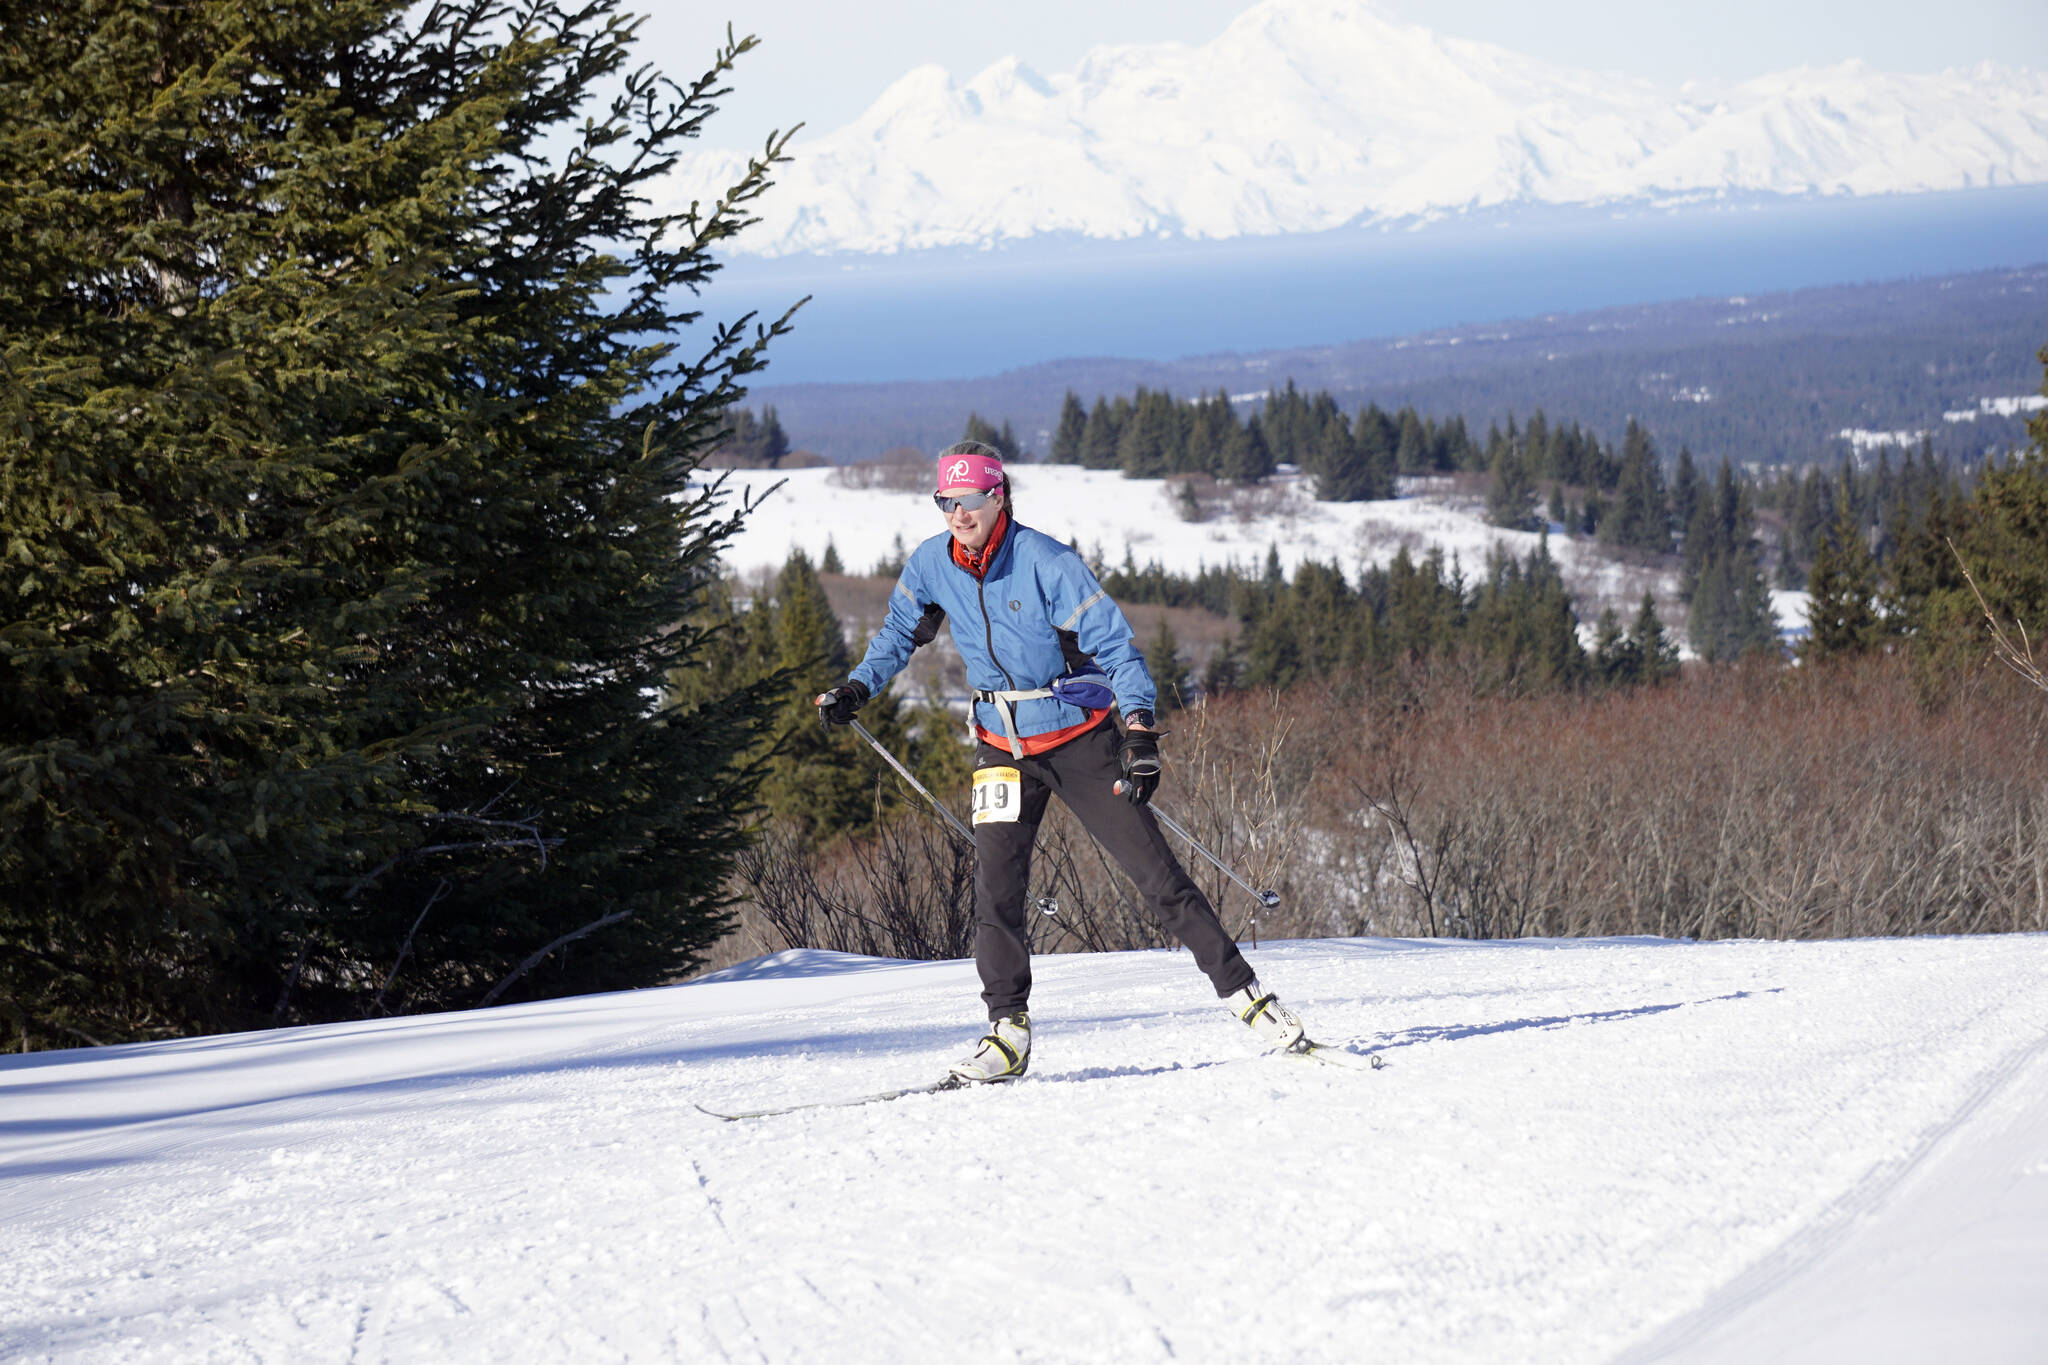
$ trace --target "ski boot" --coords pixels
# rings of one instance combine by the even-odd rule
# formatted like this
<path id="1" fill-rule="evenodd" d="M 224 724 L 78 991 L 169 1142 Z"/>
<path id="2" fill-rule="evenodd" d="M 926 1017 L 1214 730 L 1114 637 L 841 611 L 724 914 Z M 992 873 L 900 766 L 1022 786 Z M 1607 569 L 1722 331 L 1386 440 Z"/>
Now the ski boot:
<path id="1" fill-rule="evenodd" d="M 981 1038 L 974 1053 L 951 1066 L 950 1074 L 963 1082 L 977 1084 L 1012 1080 L 1025 1074 L 1028 1067 L 1031 1042 L 1030 1024 L 1027 1013 L 1020 1011 L 991 1022 L 990 1033 Z"/>
<path id="2" fill-rule="evenodd" d="M 1255 980 L 1245 987 L 1225 997 L 1224 1002 L 1234 1016 L 1249 1027 L 1262 1044 L 1276 1050 L 1292 1050 L 1301 1045 L 1305 1036 L 1305 1029 L 1300 1019 Z"/>

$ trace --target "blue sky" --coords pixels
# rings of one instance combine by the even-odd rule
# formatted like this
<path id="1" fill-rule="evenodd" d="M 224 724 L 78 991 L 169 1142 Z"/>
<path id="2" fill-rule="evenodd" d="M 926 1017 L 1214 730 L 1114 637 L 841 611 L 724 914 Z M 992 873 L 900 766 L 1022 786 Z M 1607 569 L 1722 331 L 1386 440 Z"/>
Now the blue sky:
<path id="1" fill-rule="evenodd" d="M 916 65 L 934 61 L 963 78 L 1013 53 L 1046 74 L 1069 70 L 1089 47 L 1110 42 L 1208 41 L 1249 5 L 1243 0 L 1037 0 L 1028 5 L 952 0 L 898 0 L 856 7 L 839 0 L 753 0 L 724 13 L 699 5 L 664 8 L 643 29 L 645 56 L 675 76 L 695 76 L 729 18 L 737 31 L 757 33 L 764 45 L 745 59 L 735 90 L 706 134 L 712 145 L 751 146 L 770 128 L 804 120 L 814 134 L 849 121 L 894 79 Z M 1642 76 L 1676 87 L 1687 80 L 1729 81 L 1803 64 L 1830 64 L 1854 57 L 1887 70 L 1928 71 L 1987 60 L 2038 68 L 2048 66 L 2048 0 L 1729 0 L 1681 5 L 1620 0 L 1382 0 L 1395 13 L 1449 35 L 1488 41 L 1557 62 Z"/>

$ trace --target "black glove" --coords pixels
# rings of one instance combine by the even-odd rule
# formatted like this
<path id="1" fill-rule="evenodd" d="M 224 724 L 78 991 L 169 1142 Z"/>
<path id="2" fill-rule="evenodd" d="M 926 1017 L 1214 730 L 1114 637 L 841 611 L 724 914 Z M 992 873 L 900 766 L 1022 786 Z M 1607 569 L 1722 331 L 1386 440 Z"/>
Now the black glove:
<path id="1" fill-rule="evenodd" d="M 1143 806 L 1149 802 L 1159 783 L 1162 766 L 1158 748 L 1159 731 L 1127 730 L 1117 753 L 1123 778 L 1119 785 L 1119 792 L 1134 805 Z"/>
<path id="2" fill-rule="evenodd" d="M 928 644 L 934 639 L 940 626 L 945 621 L 945 613 L 942 607 L 935 602 L 924 607 L 921 618 L 912 631 L 912 640 L 913 650 Z"/>
<path id="3" fill-rule="evenodd" d="M 857 680 L 851 680 L 822 694 L 817 704 L 822 723 L 828 727 L 848 725 L 860 707 L 871 698 L 868 688 Z"/>

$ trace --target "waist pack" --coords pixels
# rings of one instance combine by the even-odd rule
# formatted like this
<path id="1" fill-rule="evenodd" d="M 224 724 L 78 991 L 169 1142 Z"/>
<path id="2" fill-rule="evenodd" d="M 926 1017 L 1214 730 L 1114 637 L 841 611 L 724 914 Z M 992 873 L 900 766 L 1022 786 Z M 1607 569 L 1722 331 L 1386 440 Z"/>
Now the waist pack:
<path id="1" fill-rule="evenodd" d="M 1069 670 L 1043 688 L 1001 691 L 978 689 L 973 693 L 975 702 L 986 702 L 996 705 L 1001 716 L 1013 757 L 1021 759 L 1024 755 L 1014 716 L 1014 703 L 1025 700 L 1052 698 L 1088 711 L 1102 710 L 1114 705 L 1115 695 L 1107 674 L 1092 662 Z M 974 737 L 974 717 L 970 708 L 969 721 L 969 738 Z"/>

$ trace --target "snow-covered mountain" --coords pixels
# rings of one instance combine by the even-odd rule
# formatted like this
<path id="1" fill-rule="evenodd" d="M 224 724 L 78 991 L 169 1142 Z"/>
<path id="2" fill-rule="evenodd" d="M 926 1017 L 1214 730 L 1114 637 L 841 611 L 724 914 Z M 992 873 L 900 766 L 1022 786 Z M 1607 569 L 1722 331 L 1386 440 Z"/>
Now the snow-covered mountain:
<path id="1" fill-rule="evenodd" d="M 1503 206 L 1664 202 L 1714 196 L 1903 193 L 2048 182 L 2048 73 L 1989 65 L 1929 75 L 1875 72 L 1859 62 L 1772 74 L 1721 90 L 1671 92 L 1642 80 L 1560 66 L 1483 43 L 1442 37 L 1363 0 L 1262 0 L 1210 43 L 1107 46 L 1091 50 L 1073 73 L 1046 77 L 1007 57 L 960 86 L 939 66 L 921 66 L 898 79 L 851 125 L 800 141 L 739 250 L 772 255 L 982 245 L 1055 233 L 1116 240 L 1157 235 L 1205 238 L 1320 231 L 1350 224 L 1387 224 Z M 680 165 L 668 188 L 678 200 L 714 197 L 744 162 L 744 153 L 708 151 Z"/>

